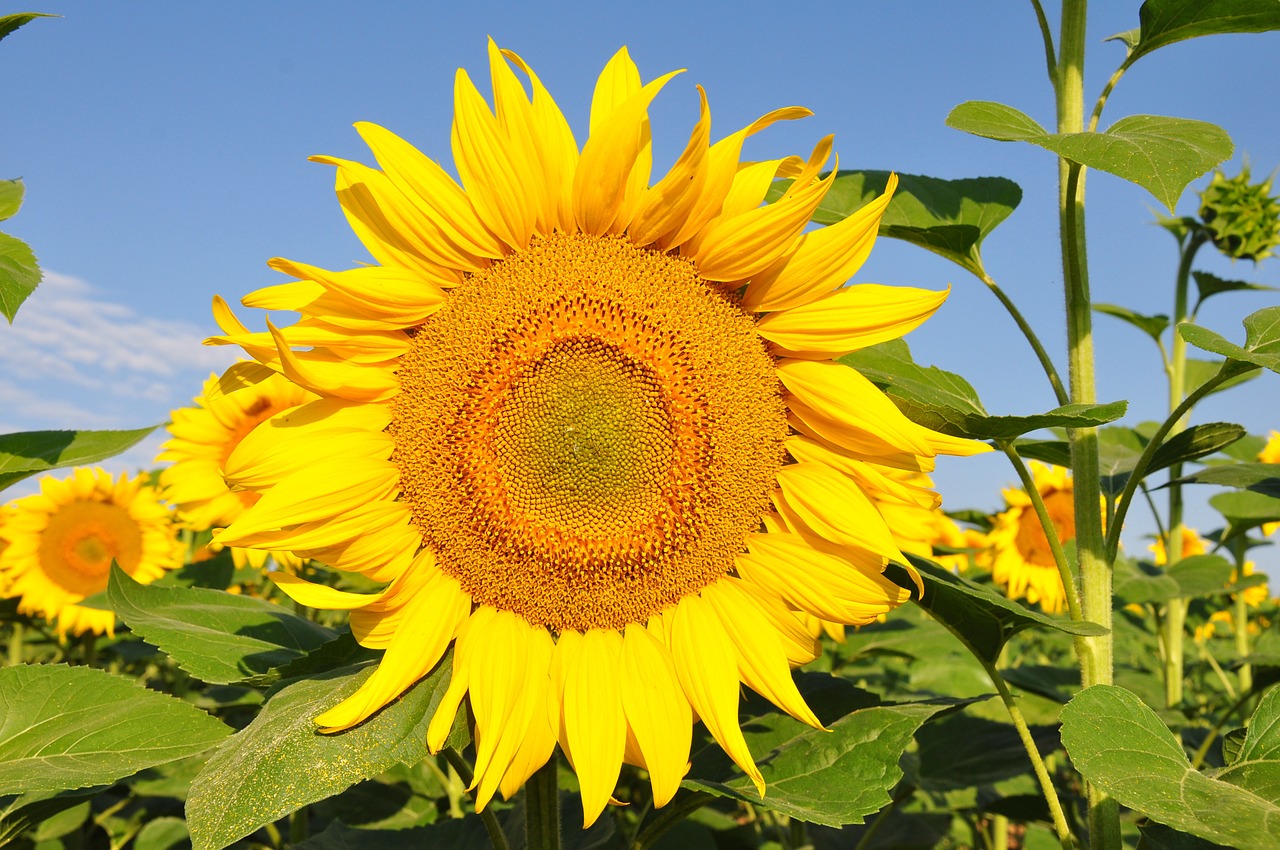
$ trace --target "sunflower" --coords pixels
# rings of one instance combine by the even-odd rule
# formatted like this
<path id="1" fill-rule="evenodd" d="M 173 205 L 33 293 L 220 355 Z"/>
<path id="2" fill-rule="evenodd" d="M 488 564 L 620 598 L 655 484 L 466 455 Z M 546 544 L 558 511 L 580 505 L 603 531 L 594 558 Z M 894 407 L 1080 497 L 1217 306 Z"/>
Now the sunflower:
<path id="1" fill-rule="evenodd" d="M 1182 557 L 1184 558 L 1207 553 L 1206 541 L 1193 529 L 1184 525 L 1180 526 L 1181 548 Z M 1166 566 L 1168 562 L 1167 551 L 1163 537 L 1158 537 L 1148 548 L 1153 554 L 1154 563 L 1158 566 Z"/>
<path id="2" fill-rule="evenodd" d="M 199 531 L 228 525 L 261 497 L 253 491 L 233 491 L 226 483 L 223 472 L 228 457 L 245 436 L 261 423 L 284 410 L 315 400 L 316 396 L 280 375 L 263 369 L 255 376 L 258 380 L 220 382 L 218 376 L 212 374 L 204 383 L 201 395 L 194 398 L 195 406 L 171 410 L 170 439 L 162 445 L 157 462 L 172 462 L 160 474 L 162 497 L 174 504 L 182 521 L 190 528 Z M 231 547 L 236 568 L 252 567 L 262 569 L 269 555 L 281 566 L 296 570 L 303 563 L 293 553 Z"/>
<path id="3" fill-rule="evenodd" d="M 114 612 L 78 605 L 82 600 L 106 589 L 112 560 L 138 582 L 148 583 L 180 565 L 180 545 L 176 537 L 170 510 L 159 500 L 144 473 L 131 479 L 122 474 L 117 480 L 101 469 L 78 468 L 65 480 L 47 476 L 40 481 L 40 493 L 15 500 L 5 509 L 9 514 L 0 526 L 0 588 L 7 597 L 20 597 L 19 612 L 56 619 L 58 634 L 114 633 Z"/>
<path id="4" fill-rule="evenodd" d="M 1026 491 L 1018 488 L 1007 488 L 1002 491 L 1007 508 L 994 518 L 992 529 L 987 536 L 988 548 L 978 559 L 980 565 L 991 570 L 994 582 L 1004 588 L 1009 599 L 1025 599 L 1031 603 L 1039 603 L 1045 612 L 1056 613 L 1066 610 L 1066 593 L 1047 538 Z M 1031 461 L 1030 466 L 1035 485 L 1054 527 L 1057 538 L 1064 543 L 1075 536 L 1073 488 L 1069 471 L 1065 468 Z"/>
<path id="5" fill-rule="evenodd" d="M 316 719 L 328 733 L 356 726 L 432 669 L 453 645 L 451 685 L 428 726 L 429 748 L 441 749 L 464 697 L 474 719 L 476 806 L 512 793 L 560 747 L 579 776 L 588 825 L 606 806 L 624 761 L 648 769 L 656 806 L 672 799 L 687 768 L 694 716 L 764 793 L 764 783 L 738 725 L 739 686 L 745 683 L 797 718 L 819 727 L 788 672 L 818 652 L 797 611 L 848 624 L 866 623 L 909 598 L 882 574 L 888 560 L 904 558 L 868 493 L 875 487 L 903 490 L 883 469 L 928 470 L 937 453 L 970 454 L 987 448 L 912 424 L 867 378 L 831 358 L 907 333 L 935 311 L 947 294 L 870 284 L 840 288 L 869 254 L 888 193 L 839 224 L 806 233 L 804 227 L 832 184 L 829 137 L 809 157 L 740 163 L 743 141 L 772 124 L 809 114 L 798 107 L 778 110 L 713 144 L 703 90 L 700 117 L 671 172 L 652 183 L 648 105 L 675 73 L 644 84 L 624 48 L 609 61 L 594 90 L 588 139 L 581 149 L 550 95 L 522 59 L 489 43 L 495 107 L 492 111 L 462 69 L 456 77 L 452 148 L 461 186 L 431 159 L 380 126 L 356 124 L 380 168 L 331 157 L 314 158 L 336 168 L 338 198 L 350 224 L 378 264 L 337 272 L 278 258 L 269 265 L 297 279 L 247 295 L 245 306 L 301 313 L 293 326 L 250 333 L 219 299 L 214 312 L 224 333 L 209 343 L 241 345 L 261 365 L 234 367 L 225 380 L 250 380 L 264 366 L 320 398 L 272 417 L 245 437 L 227 461 L 226 479 L 263 497 L 216 538 L 229 545 L 291 550 L 388 584 L 382 592 L 360 596 L 275 573 L 278 585 L 305 605 L 351 611 L 351 628 L 363 645 L 387 650 L 375 674 L 352 696 Z M 793 179 L 777 203 L 761 205 L 778 176 Z"/>

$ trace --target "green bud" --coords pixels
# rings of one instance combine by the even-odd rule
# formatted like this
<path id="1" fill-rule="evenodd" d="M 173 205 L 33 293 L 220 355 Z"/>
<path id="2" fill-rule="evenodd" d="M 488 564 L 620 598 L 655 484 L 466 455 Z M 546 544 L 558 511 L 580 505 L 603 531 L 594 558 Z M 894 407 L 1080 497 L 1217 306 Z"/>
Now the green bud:
<path id="1" fill-rule="evenodd" d="M 1271 196 L 1272 181 L 1270 177 L 1262 183 L 1250 183 L 1249 169 L 1246 164 L 1237 176 L 1228 179 L 1220 170 L 1214 172 L 1210 185 L 1201 193 L 1200 217 L 1205 229 L 1215 245 L 1222 253 L 1233 259 L 1247 259 L 1257 262 L 1272 255 L 1272 250 L 1280 244 L 1280 201 Z"/>

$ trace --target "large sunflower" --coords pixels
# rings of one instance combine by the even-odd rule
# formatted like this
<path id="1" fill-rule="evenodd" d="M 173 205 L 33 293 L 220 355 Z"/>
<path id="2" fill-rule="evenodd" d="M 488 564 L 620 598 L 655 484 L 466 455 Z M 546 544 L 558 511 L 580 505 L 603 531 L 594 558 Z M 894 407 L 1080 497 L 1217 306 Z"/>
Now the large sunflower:
<path id="1" fill-rule="evenodd" d="M 58 634 L 114 633 L 114 612 L 78 605 L 83 599 L 105 590 L 112 560 L 139 582 L 148 583 L 161 576 L 165 570 L 181 566 L 180 549 L 169 509 L 158 499 L 145 474 L 130 478 L 122 474 L 117 480 L 101 469 L 78 468 L 67 478 L 43 477 L 40 493 L 18 499 L 4 509 L 9 513 L 0 526 L 0 588 L 7 597 L 20 597 L 19 611 L 56 620 Z"/>
<path id="2" fill-rule="evenodd" d="M 223 475 L 227 459 L 245 436 L 262 422 L 283 411 L 316 399 L 315 395 L 275 372 L 263 371 L 256 381 L 223 386 L 215 374 L 206 380 L 194 406 L 171 410 L 170 439 L 163 444 L 156 461 L 172 463 L 160 475 L 163 497 L 174 504 L 182 521 L 197 531 L 228 525 L 261 497 L 256 492 L 230 489 Z M 269 552 L 232 546 L 232 556 L 237 567 L 264 567 Z M 269 554 L 282 566 L 296 569 L 302 561 L 290 553 L 277 551 Z"/>
<path id="3" fill-rule="evenodd" d="M 779 109 L 712 145 L 706 96 L 688 144 L 670 172 L 652 184 L 648 105 L 674 73 L 645 84 L 624 49 L 608 63 L 594 91 L 589 138 L 580 150 L 559 108 L 523 60 L 490 44 L 493 111 L 460 69 L 451 146 L 461 185 L 415 148 L 379 126 L 357 124 L 381 169 L 330 157 L 315 158 L 336 167 L 338 201 L 377 265 L 335 272 L 277 258 L 270 265 L 298 280 L 250 294 L 245 306 L 298 311 L 303 318 L 290 327 L 252 334 L 215 300 L 222 337 L 321 399 L 272 417 L 244 439 L 226 463 L 228 480 L 263 497 L 219 537 L 224 544 L 289 549 L 390 584 L 379 594 L 360 597 L 279 574 L 278 584 L 306 605 L 351 609 L 351 627 L 363 645 L 387 649 L 378 669 L 357 693 L 316 719 L 327 732 L 353 727 L 395 698 L 454 648 L 451 684 L 428 729 L 431 750 L 440 749 L 465 696 L 475 721 L 477 805 L 514 792 L 560 745 L 579 775 L 587 824 L 603 811 L 624 761 L 648 768 L 656 806 L 671 800 L 686 770 L 695 715 L 763 792 L 763 781 L 738 725 L 739 686 L 744 682 L 804 722 L 819 726 L 788 674 L 817 651 L 797 611 L 852 625 L 868 622 L 909 597 L 881 573 L 901 553 L 868 492 L 905 489 L 885 469 L 929 470 L 936 453 L 970 454 L 986 447 L 917 427 L 864 376 L 830 358 L 905 334 L 939 307 L 946 293 L 871 285 L 840 288 L 870 251 L 888 194 L 839 224 L 805 234 L 805 225 L 831 186 L 829 137 L 807 158 L 741 163 L 744 139 L 775 122 L 807 115 L 801 108 Z M 795 179 L 776 204 L 761 205 L 779 175 Z M 253 367 L 234 367 L 224 382 L 253 381 Z M 531 97 L 512 66 L 528 75 Z"/>
<path id="4" fill-rule="evenodd" d="M 978 561 L 989 568 L 996 584 L 1003 586 L 1009 599 L 1025 598 L 1032 603 L 1039 603 L 1046 612 L 1055 613 L 1066 610 L 1066 592 L 1047 538 L 1026 491 L 1018 488 L 1006 488 L 1003 493 L 1007 509 L 995 517 L 992 529 L 987 536 L 988 549 Z M 1060 541 L 1065 542 L 1075 537 L 1073 482 L 1068 469 L 1031 461 L 1030 466 L 1035 485 Z"/>

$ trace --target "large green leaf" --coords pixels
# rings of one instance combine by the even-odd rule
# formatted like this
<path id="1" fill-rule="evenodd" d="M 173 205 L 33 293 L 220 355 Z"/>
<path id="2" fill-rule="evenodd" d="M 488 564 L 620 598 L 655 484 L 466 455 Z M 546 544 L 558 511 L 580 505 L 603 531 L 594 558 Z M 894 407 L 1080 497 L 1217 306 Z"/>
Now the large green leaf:
<path id="1" fill-rule="evenodd" d="M 269 700 L 252 723 L 223 743 L 193 784 L 185 807 L 194 850 L 217 850 L 306 805 L 326 798 L 401 763 L 413 764 L 426 757 L 426 729 L 449 683 L 451 664 L 451 653 L 426 677 L 415 684 L 398 699 L 355 728 L 329 736 L 318 733 L 313 719 L 355 692 L 374 670 L 371 666 L 350 667 L 289 684 Z"/>
<path id="2" fill-rule="evenodd" d="M 898 174 L 898 186 L 880 221 L 880 235 L 903 240 L 935 252 L 981 277 L 984 273 L 980 251 L 982 241 L 1019 205 L 1022 190 L 1009 179 L 992 177 L 949 180 L 917 175 Z M 825 225 L 841 221 L 884 192 L 890 171 L 849 171 L 841 170 L 813 217 L 814 221 Z M 770 199 L 780 196 L 790 181 L 780 181 L 770 192 Z"/>
<path id="3" fill-rule="evenodd" d="M 0 490 L 28 477 L 57 468 L 89 464 L 111 457 L 135 445 L 159 426 L 126 431 L 51 431 L 14 433 L 0 436 Z"/>
<path id="4" fill-rule="evenodd" d="M 106 592 L 111 606 L 130 629 L 171 656 L 188 673 L 211 684 L 228 684 L 258 677 L 298 659 L 337 638 L 336 632 L 291 614 L 282 607 L 265 600 L 208 589 L 154 586 L 139 583 L 118 567 L 113 567 Z"/>
<path id="5" fill-rule="evenodd" d="M 1080 692 L 1062 711 L 1062 740 L 1075 766 L 1088 780 L 1122 804 L 1158 822 L 1205 839 L 1243 850 L 1270 850 L 1275 847 L 1275 836 L 1280 833 L 1280 806 L 1275 798 L 1262 795 L 1272 791 L 1266 771 L 1236 771 L 1229 767 L 1214 778 L 1192 768 L 1182 746 L 1157 715 L 1129 690 L 1109 685 L 1097 685 Z M 1259 734 L 1261 762 L 1276 758 L 1271 733 Z M 1274 689 L 1267 697 L 1275 702 Z"/>
<path id="6" fill-rule="evenodd" d="M 1211 596 L 1226 593 L 1234 568 L 1232 564 L 1220 555 L 1202 554 L 1185 558 L 1168 568 L 1167 575 L 1179 584 L 1179 596 L 1189 598 Z"/>
<path id="7" fill-rule="evenodd" d="M 940 791 L 992 784 L 1033 771 L 1026 749 L 1014 725 L 959 712 L 923 726 L 917 734 L 919 763 L 918 772 L 921 787 L 927 790 Z M 1057 749 L 1059 745 L 1057 726 L 1031 726 L 1029 731 L 1042 755 Z"/>
<path id="8" fill-rule="evenodd" d="M 1190 427 L 1167 439 L 1156 451 L 1152 457 L 1147 472 L 1148 474 L 1171 466 L 1175 464 L 1197 459 L 1224 449 L 1248 434 L 1243 426 L 1232 423 L 1204 423 Z"/>
<path id="9" fill-rule="evenodd" d="M 1104 132 L 1049 133 L 1032 119 L 1016 109 L 999 103 L 972 101 L 956 106 L 945 120 L 948 126 L 977 135 L 1002 141 L 1023 141 L 1033 143 L 1081 165 L 1107 172 L 1142 186 L 1172 211 L 1186 185 L 1232 155 L 1233 147 L 1230 138 L 1221 128 L 1207 122 L 1151 115 L 1135 115 L 1122 118 Z"/>
<path id="10" fill-rule="evenodd" d="M 1168 328 L 1170 321 L 1169 316 L 1164 314 L 1148 315 L 1140 314 L 1128 308 L 1116 305 L 1096 303 L 1092 306 L 1095 311 L 1120 319 L 1136 327 L 1158 342 L 1163 332 Z"/>
<path id="11" fill-rule="evenodd" d="M 1233 344 L 1217 333 L 1201 326 L 1188 323 L 1179 324 L 1177 330 L 1186 341 L 1200 349 L 1221 355 L 1230 359 L 1280 372 L 1280 306 L 1263 308 L 1249 315 L 1242 321 L 1246 331 L 1246 341 L 1243 347 Z"/>
<path id="12" fill-rule="evenodd" d="M 31 247 L 21 240 L 0 232 L 0 311 L 11 324 L 19 307 L 36 288 L 43 276 Z"/>
<path id="13" fill-rule="evenodd" d="M 1216 494 L 1209 499 L 1210 505 L 1227 519 L 1231 524 L 1233 534 L 1243 532 L 1249 529 L 1266 523 L 1280 521 L 1280 499 L 1261 493 L 1244 490 Z"/>
<path id="14" fill-rule="evenodd" d="M 693 768 L 682 784 L 686 787 L 751 803 L 812 823 L 834 826 L 860 822 L 890 802 L 889 792 L 902 776 L 899 759 L 924 721 L 955 703 L 940 702 L 875 705 L 875 698 L 844 681 L 822 674 L 801 674 L 796 678 L 800 691 L 828 730 L 813 729 L 776 710 L 761 715 L 747 707 L 742 724 L 744 736 L 768 787 L 762 800 L 752 782 L 714 745 L 695 755 Z"/>
<path id="15" fill-rule="evenodd" d="M 923 367 L 913 362 L 907 344 L 899 339 L 866 348 L 840 358 L 839 362 L 855 368 L 873 382 L 883 387 L 906 416 L 921 425 L 950 435 L 980 439 L 1011 439 L 1035 430 L 1057 427 L 1093 427 L 1122 417 L 1127 409 L 1127 402 L 1100 404 L 1070 404 L 1041 414 L 1026 416 L 992 416 L 985 411 L 972 386 L 961 376 L 933 367 Z"/>
<path id="16" fill-rule="evenodd" d="M 924 593 L 918 604 L 956 635 L 981 660 L 994 664 L 999 657 L 1002 647 L 1013 635 L 1030 628 L 1049 628 L 1075 635 L 1097 635 L 1106 633 L 1106 628 L 1094 623 L 1052 618 L 1011 601 L 987 587 L 973 583 L 926 559 L 908 556 L 924 582 Z M 892 565 L 885 575 L 905 588 L 913 590 L 914 584 L 903 570 Z"/>
<path id="17" fill-rule="evenodd" d="M 1114 583 L 1115 607 L 1119 608 L 1131 603 L 1163 603 L 1183 595 L 1181 587 L 1177 580 L 1166 574 L 1164 570 L 1122 556 L 1117 558 L 1114 569 Z"/>
<path id="18" fill-rule="evenodd" d="M 142 769 L 201 752 L 231 733 L 224 724 L 186 703 L 140 686 L 134 680 L 86 667 L 20 665 L 0 669 L 0 794 L 69 789 L 112 783 Z"/>
<path id="19" fill-rule="evenodd" d="M 1194 483 L 1220 485 L 1256 492 L 1267 496 L 1280 498 L 1280 464 L 1251 462 L 1216 465 L 1178 479 L 1178 483 Z"/>
<path id="20" fill-rule="evenodd" d="M 1113 36 L 1124 41 L 1130 49 L 1128 64 L 1161 47 L 1190 38 L 1209 35 L 1235 33 L 1256 33 L 1280 29 L 1280 4 L 1273 0 L 1199 0 L 1193 3 L 1182 0 L 1147 0 L 1139 10 L 1140 25 L 1138 29 Z"/>

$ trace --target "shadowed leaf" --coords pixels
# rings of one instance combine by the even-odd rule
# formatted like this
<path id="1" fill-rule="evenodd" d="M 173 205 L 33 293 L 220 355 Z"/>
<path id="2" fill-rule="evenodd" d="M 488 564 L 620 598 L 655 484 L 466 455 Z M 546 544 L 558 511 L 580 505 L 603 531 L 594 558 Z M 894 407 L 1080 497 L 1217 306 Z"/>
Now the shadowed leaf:
<path id="1" fill-rule="evenodd" d="M 1202 0 L 1192 3 L 1181 0 L 1147 0 L 1139 10 L 1139 28 L 1111 37 L 1124 41 L 1130 50 L 1128 64 L 1159 48 L 1190 38 L 1209 35 L 1236 33 L 1256 33 L 1280 29 L 1280 5 L 1273 0 Z"/>
<path id="2" fill-rule="evenodd" d="M 0 490 L 33 475 L 57 468 L 90 464 L 111 457 L 134 446 L 159 426 L 127 431 L 58 431 L 24 432 L 0 435 Z"/>

